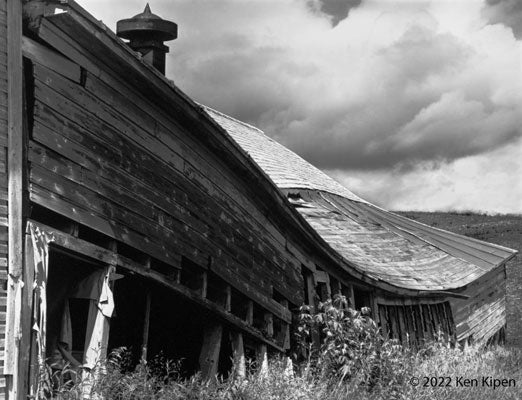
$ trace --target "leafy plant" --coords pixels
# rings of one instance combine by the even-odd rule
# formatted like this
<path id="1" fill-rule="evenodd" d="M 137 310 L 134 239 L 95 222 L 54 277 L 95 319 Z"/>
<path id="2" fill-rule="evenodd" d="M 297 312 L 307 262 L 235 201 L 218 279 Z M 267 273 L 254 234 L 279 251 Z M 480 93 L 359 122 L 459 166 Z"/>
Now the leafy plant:
<path id="1" fill-rule="evenodd" d="M 308 358 L 306 370 L 313 371 L 317 378 L 340 385 L 347 382 L 365 387 L 371 391 L 376 387 L 393 389 L 401 386 L 409 371 L 407 360 L 408 351 L 395 340 L 384 339 L 376 323 L 370 317 L 370 311 L 367 307 L 357 311 L 349 307 L 344 296 L 338 295 L 334 298 L 320 303 L 314 314 L 308 306 L 301 307 L 300 321 L 297 331 L 297 338 L 301 353 L 308 353 Z M 314 332 L 319 332 L 319 346 L 314 352 L 313 345 Z"/>

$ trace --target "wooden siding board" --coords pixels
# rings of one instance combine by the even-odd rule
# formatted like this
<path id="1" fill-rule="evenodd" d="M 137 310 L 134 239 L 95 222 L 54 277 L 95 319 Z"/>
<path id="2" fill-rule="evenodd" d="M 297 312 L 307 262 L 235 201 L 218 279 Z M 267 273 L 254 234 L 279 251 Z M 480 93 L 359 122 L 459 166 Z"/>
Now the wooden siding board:
<path id="1" fill-rule="evenodd" d="M 28 58 L 57 72 L 63 76 L 80 84 L 81 76 L 81 68 L 58 53 L 39 43 L 23 35 L 22 40 L 22 47 L 23 55 Z M 0 64 L 2 59 L 0 54 Z"/>
<path id="2" fill-rule="evenodd" d="M 197 145 L 193 142 L 186 145 L 174 135 L 181 129 L 176 125 L 170 124 L 169 128 L 159 129 L 154 119 L 144 120 L 132 120 L 130 116 L 135 115 L 144 115 L 143 111 L 131 110 L 127 113 L 121 113 L 120 108 L 125 105 L 126 99 L 120 97 L 120 101 L 111 105 L 105 103 L 102 98 L 96 97 L 93 93 L 89 93 L 81 87 L 65 81 L 46 69 L 36 68 L 36 77 L 42 75 L 41 79 L 47 83 L 52 79 L 52 89 L 69 98 L 74 98 L 82 112 L 89 110 L 93 116 L 102 117 L 103 121 L 118 132 L 125 132 L 125 136 L 131 138 L 142 147 L 148 149 L 155 158 L 159 157 L 165 162 L 189 178 L 195 184 L 201 187 L 203 191 L 215 197 L 217 196 L 226 201 L 232 199 L 237 200 L 245 197 L 237 189 L 237 183 L 230 183 L 223 174 L 217 174 L 215 170 L 215 164 L 219 164 L 219 160 L 214 159 L 212 165 L 209 161 L 213 156 L 204 157 L 193 150 Z M 285 243 L 285 238 L 273 229 L 270 234 L 281 244 Z M 266 219 L 256 209 L 251 207 L 247 210 L 258 218 Z M 153 136 L 144 131 L 142 127 L 152 124 Z M 205 168 L 204 174 L 193 166 L 197 164 Z M 216 188 L 211 182 L 216 181 L 220 182 L 220 189 Z M 243 207 L 248 206 L 243 200 L 238 206 Z M 236 213 L 245 212 L 240 209 L 235 209 Z M 133 153 L 121 151 L 127 156 Z M 84 118 L 82 125 L 88 123 Z M 106 130 L 97 130 L 105 134 Z"/>
<path id="3" fill-rule="evenodd" d="M 60 136 L 49 131 L 44 134 L 40 133 L 40 129 L 35 129 L 34 136 L 38 140 L 46 142 L 46 145 L 53 145 L 50 142 L 54 134 L 55 140 Z M 37 97 L 46 97 L 46 103 L 52 103 L 50 96 L 52 96 L 53 90 L 45 90 L 45 93 L 40 93 L 40 88 L 44 86 L 37 86 Z M 72 143 L 69 141 L 61 143 L 63 145 L 57 145 L 57 144 L 53 146 L 56 149 L 60 148 L 60 151 L 69 151 L 69 157 L 71 157 L 70 152 Z M 85 152 L 81 151 L 84 149 L 78 149 L 77 152 L 79 159 L 76 160 L 79 162 L 83 162 L 85 166 L 86 157 Z M 294 282 L 296 289 L 292 289 L 292 291 L 288 292 L 288 289 L 284 287 L 279 287 L 288 294 L 292 293 L 292 297 L 296 298 L 295 297 L 297 293 L 297 286 Z M 279 259 L 275 258 L 273 262 L 280 265 L 288 265 L 288 262 L 285 262 L 284 259 Z M 43 119 L 48 117 L 41 111 L 37 111 L 38 118 Z M 276 278 L 273 283 L 276 287 L 280 284 L 281 280 Z M 41 74 L 45 69 L 37 66 L 36 71 Z M 92 158 L 88 160 L 91 164 L 94 161 L 101 162 Z M 245 261 L 250 257 L 248 255 L 243 255 Z M 37 102 L 37 110 L 44 106 L 38 106 Z M 96 167 L 90 166 L 91 169 L 97 169 Z M 297 272 L 295 271 L 293 276 L 297 276 Z M 265 248 L 267 244 L 263 244 L 263 248 Z M 75 113 L 71 113 L 68 115 L 75 115 Z M 54 80 L 59 79 L 54 76 Z M 248 231 L 252 233 L 252 228 Z M 49 75 L 49 71 L 45 72 Z M 218 237 L 220 236 L 216 235 Z"/>
<path id="4" fill-rule="evenodd" d="M 35 129 L 35 137 L 41 138 L 40 140 L 45 142 L 49 145 L 50 145 L 49 141 L 53 136 L 57 136 L 52 132 L 47 132 L 44 134 L 39 132 L 38 128 L 36 131 Z M 73 143 L 69 142 L 65 142 L 60 146 L 57 147 L 61 150 L 60 151 L 68 150 L 69 152 L 73 149 L 70 148 L 74 148 Z M 78 156 L 78 157 L 82 158 L 84 153 L 80 148 L 77 152 Z M 114 176 L 112 172 L 114 171 L 111 171 L 111 175 Z M 70 153 L 69 153 L 69 157 L 71 157 Z"/>
<path id="5" fill-rule="evenodd" d="M 456 328 L 455 335 L 459 341 L 471 336 L 476 340 L 486 340 L 504 325 L 506 320 L 505 307 L 505 290 L 504 267 L 501 266 L 485 275 L 467 287 L 466 292 L 470 297 L 467 301 L 464 301 L 455 299 L 450 302 L 454 324 Z M 492 326 L 496 326 L 495 330 Z"/>

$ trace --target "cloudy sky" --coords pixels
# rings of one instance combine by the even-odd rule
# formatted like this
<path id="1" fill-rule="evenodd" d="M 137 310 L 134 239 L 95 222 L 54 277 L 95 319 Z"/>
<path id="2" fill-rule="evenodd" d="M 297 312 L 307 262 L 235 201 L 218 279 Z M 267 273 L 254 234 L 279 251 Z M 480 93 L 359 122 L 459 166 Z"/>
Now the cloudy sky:
<path id="1" fill-rule="evenodd" d="M 495 213 L 522 213 L 522 1 L 512 0 L 149 0 L 152 12 L 179 24 L 179 39 L 170 43 L 171 51 L 168 59 L 167 76 L 196 100 L 259 127 L 361 196 L 386 208 L 398 210 L 471 210 Z M 114 31 L 117 19 L 132 17 L 143 10 L 146 0 L 79 0 L 80 4 Z"/>

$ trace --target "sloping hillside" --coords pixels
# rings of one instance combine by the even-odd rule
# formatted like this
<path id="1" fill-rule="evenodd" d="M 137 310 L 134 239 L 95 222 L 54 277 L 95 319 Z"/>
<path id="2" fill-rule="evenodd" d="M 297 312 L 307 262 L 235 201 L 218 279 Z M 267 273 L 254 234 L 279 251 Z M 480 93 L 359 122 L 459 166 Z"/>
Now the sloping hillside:
<path id="1" fill-rule="evenodd" d="M 515 249 L 519 251 L 518 255 L 507 264 L 507 339 L 509 343 L 522 346 L 522 215 L 488 215 L 468 213 L 419 212 L 396 212 L 399 214 L 426 224 L 467 236 Z"/>

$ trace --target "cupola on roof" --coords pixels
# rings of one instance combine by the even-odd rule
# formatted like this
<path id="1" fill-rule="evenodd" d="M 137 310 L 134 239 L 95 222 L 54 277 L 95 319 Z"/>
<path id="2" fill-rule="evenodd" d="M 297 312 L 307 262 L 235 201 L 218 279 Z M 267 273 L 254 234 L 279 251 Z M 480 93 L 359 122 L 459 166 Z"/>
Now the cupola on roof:
<path id="1" fill-rule="evenodd" d="M 178 34 L 178 28 L 176 23 L 163 19 L 157 15 L 152 13 L 148 2 L 143 12 L 131 18 L 121 20 L 117 22 L 117 35 L 125 39 L 131 40 L 128 44 L 132 49 L 142 54 L 143 59 L 151 64 L 162 73 L 165 74 L 165 55 L 169 52 L 169 48 L 163 42 L 176 39 Z"/>

